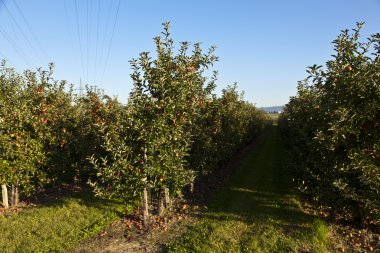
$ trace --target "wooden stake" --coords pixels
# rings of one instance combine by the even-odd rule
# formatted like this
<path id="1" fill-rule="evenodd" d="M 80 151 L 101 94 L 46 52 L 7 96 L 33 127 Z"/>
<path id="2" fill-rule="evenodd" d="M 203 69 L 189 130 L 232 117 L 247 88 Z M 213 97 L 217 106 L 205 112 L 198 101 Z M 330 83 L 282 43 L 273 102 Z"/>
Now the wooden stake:
<path id="1" fill-rule="evenodd" d="M 149 214 L 152 214 L 153 213 L 154 205 L 152 197 L 151 188 L 149 187 L 147 187 L 147 192 L 148 202 L 148 206 Z"/>
<path id="2" fill-rule="evenodd" d="M 19 198 L 18 185 L 16 184 L 12 184 L 11 189 L 11 205 L 13 206 L 17 206 L 19 203 Z"/>
<path id="3" fill-rule="evenodd" d="M 7 186 L 4 184 L 2 184 L 2 200 L 3 206 L 4 208 L 8 208 L 9 207 L 8 200 L 8 193 Z"/>
<path id="4" fill-rule="evenodd" d="M 149 213 L 149 208 L 148 191 L 148 187 L 145 187 L 143 191 L 143 220 L 144 224 L 149 224 L 149 218 L 150 220 Z"/>
<path id="5" fill-rule="evenodd" d="M 170 189 L 166 188 L 165 187 L 164 192 L 165 206 L 167 209 L 171 207 L 171 203 L 170 199 L 169 190 Z"/>
<path id="6" fill-rule="evenodd" d="M 164 204 L 164 199 L 162 195 L 162 191 L 160 189 L 158 197 L 158 215 L 160 216 L 164 213 L 165 209 Z"/>
<path id="7" fill-rule="evenodd" d="M 15 186 L 15 205 L 18 205 L 19 203 L 19 188 L 17 183 Z"/>
<path id="8" fill-rule="evenodd" d="M 193 194 L 194 194 L 194 182 L 193 180 L 190 184 L 190 193 Z"/>

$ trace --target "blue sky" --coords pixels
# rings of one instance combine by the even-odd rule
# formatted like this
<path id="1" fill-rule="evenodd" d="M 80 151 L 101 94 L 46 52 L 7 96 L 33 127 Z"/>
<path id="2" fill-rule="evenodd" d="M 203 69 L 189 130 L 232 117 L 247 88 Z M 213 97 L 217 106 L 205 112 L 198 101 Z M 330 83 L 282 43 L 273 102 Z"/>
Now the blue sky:
<path id="1" fill-rule="evenodd" d="M 296 94 L 297 81 L 304 79 L 307 75 L 305 71 L 307 66 L 325 63 L 333 52 L 331 43 L 342 29 L 354 28 L 356 22 L 367 22 L 362 33 L 363 39 L 371 34 L 380 33 L 380 0 L 321 0 L 317 1 L 305 0 L 268 0 L 264 1 L 246 0 L 223 1 L 201 0 L 186 1 L 172 0 L 130 1 L 126 0 L 0 0 L 0 58 L 7 58 L 10 66 L 22 71 L 27 68 L 46 67 L 48 62 L 54 62 L 56 66 L 54 77 L 79 85 L 80 78 L 85 83 L 98 86 L 108 94 L 118 96 L 121 101 L 125 102 L 132 87 L 129 60 L 137 57 L 141 51 L 154 51 L 153 37 L 159 35 L 162 30 L 161 22 L 170 21 L 172 25 L 172 33 L 175 41 L 202 42 L 204 50 L 213 44 L 218 47 L 216 54 L 220 60 L 214 67 L 219 71 L 218 92 L 229 84 L 237 82 L 240 90 L 245 90 L 245 99 L 260 106 L 282 105 L 286 103 L 289 97 Z"/>

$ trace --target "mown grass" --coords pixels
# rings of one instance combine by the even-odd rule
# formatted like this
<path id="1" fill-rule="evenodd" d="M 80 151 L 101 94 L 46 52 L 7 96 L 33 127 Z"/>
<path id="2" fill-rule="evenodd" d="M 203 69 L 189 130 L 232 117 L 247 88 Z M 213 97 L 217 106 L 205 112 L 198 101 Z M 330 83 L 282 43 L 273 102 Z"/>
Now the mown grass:
<path id="1" fill-rule="evenodd" d="M 167 246 L 168 252 L 329 252 L 329 227 L 321 220 L 303 211 L 296 195 L 292 190 L 291 179 L 283 165 L 283 149 L 280 136 L 277 128 L 273 126 L 262 138 L 252 152 L 242 162 L 227 186 L 215 197 L 204 216 L 199 222 L 190 226 L 184 236 L 178 241 Z"/>
<path id="2" fill-rule="evenodd" d="M 267 116 L 275 123 L 277 123 L 278 119 L 280 115 L 280 113 L 268 113 Z"/>
<path id="3" fill-rule="evenodd" d="M 26 209 L 19 213 L 10 215 L 6 217 L 0 215 L 0 252 L 60 252 L 68 250 L 81 240 L 87 238 L 96 234 L 106 226 L 126 212 L 128 207 L 120 202 L 101 199 L 94 197 L 91 192 L 72 193 L 68 196 L 55 199 L 31 208 Z"/>

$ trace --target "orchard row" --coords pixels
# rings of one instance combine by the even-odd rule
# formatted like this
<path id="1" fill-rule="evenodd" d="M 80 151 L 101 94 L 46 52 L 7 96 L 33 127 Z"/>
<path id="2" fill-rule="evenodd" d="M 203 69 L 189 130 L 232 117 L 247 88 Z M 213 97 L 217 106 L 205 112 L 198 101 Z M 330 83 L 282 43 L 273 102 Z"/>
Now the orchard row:
<path id="1" fill-rule="evenodd" d="M 343 31 L 333 43 L 335 52 L 332 59 L 326 63 L 326 67 L 314 66 L 309 69 L 310 76 L 298 85 L 298 95 L 291 98 L 287 105 L 281 122 L 286 130 L 289 147 L 292 154 L 292 167 L 296 168 L 300 187 L 319 203 L 330 207 L 332 212 L 337 212 L 349 214 L 362 226 L 367 221 L 380 221 L 380 74 L 380 34 L 373 35 L 364 42 L 360 41 L 360 29 L 363 25 L 358 23 L 358 27 L 351 32 L 347 30 Z"/>
<path id="2" fill-rule="evenodd" d="M 177 194 L 198 176 L 212 172 L 229 159 L 238 149 L 260 133 L 270 123 L 265 113 L 258 110 L 251 104 L 243 100 L 243 96 L 237 92 L 236 85 L 228 87 L 218 97 L 214 91 L 216 84 L 216 73 L 207 79 L 206 73 L 217 59 L 213 47 L 204 53 L 199 44 L 181 43 L 177 52 L 169 31 L 169 24 L 165 23 L 162 37 L 155 38 L 156 54 L 154 59 L 147 53 L 141 53 L 139 58 L 131 61 L 133 86 L 127 104 L 123 104 L 94 88 L 87 88 L 85 93 L 81 96 L 74 95 L 72 88 L 63 81 L 57 81 L 52 78 L 53 66 L 47 71 L 17 73 L 3 63 L 0 70 L 0 182 L 3 186 L 19 188 L 22 196 L 27 196 L 57 184 L 77 182 L 89 182 L 97 194 L 126 200 L 140 199 L 144 188 L 148 187 L 154 191 L 168 189 L 171 194 Z"/>

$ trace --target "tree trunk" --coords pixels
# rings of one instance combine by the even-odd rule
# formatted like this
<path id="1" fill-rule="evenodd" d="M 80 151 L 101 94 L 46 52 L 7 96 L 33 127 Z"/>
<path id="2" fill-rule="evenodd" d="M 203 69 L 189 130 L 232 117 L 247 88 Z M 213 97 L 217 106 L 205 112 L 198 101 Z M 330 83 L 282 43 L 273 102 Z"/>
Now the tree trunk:
<path id="1" fill-rule="evenodd" d="M 147 187 L 146 183 L 143 192 L 143 223 L 146 225 L 150 223 L 150 216 L 149 207 L 151 196 L 151 192 L 148 186 Z M 144 164 L 147 164 L 147 156 L 146 151 L 147 153 L 147 149 L 145 146 L 144 151 Z M 146 178 L 145 181 L 147 180 Z"/>
<path id="2" fill-rule="evenodd" d="M 160 216 L 164 213 L 165 209 L 164 204 L 164 199 L 162 195 L 162 190 L 160 190 L 158 196 L 158 215 Z"/>
<path id="3" fill-rule="evenodd" d="M 16 184 L 12 184 L 11 189 L 11 205 L 13 206 L 17 206 L 19 203 L 19 194 L 17 182 Z"/>
<path id="4" fill-rule="evenodd" d="M 154 205 L 152 197 L 152 193 L 151 193 L 152 191 L 150 187 L 147 187 L 147 192 L 148 204 L 148 208 L 149 214 L 153 214 L 154 210 Z"/>
<path id="5" fill-rule="evenodd" d="M 190 193 L 193 194 L 194 194 L 194 182 L 193 180 L 190 184 Z"/>
<path id="6" fill-rule="evenodd" d="M 167 188 L 164 189 L 164 194 L 165 206 L 167 209 L 171 207 L 171 202 L 170 200 L 169 189 Z"/>
<path id="7" fill-rule="evenodd" d="M 4 183 L 2 186 L 2 204 L 4 208 L 8 208 L 9 207 L 8 200 L 8 192 L 7 187 Z"/>
<path id="8" fill-rule="evenodd" d="M 149 204 L 148 191 L 148 187 L 145 187 L 143 191 L 143 207 L 142 205 L 143 211 L 143 220 L 144 224 L 149 224 L 150 219 L 149 214 Z"/>

